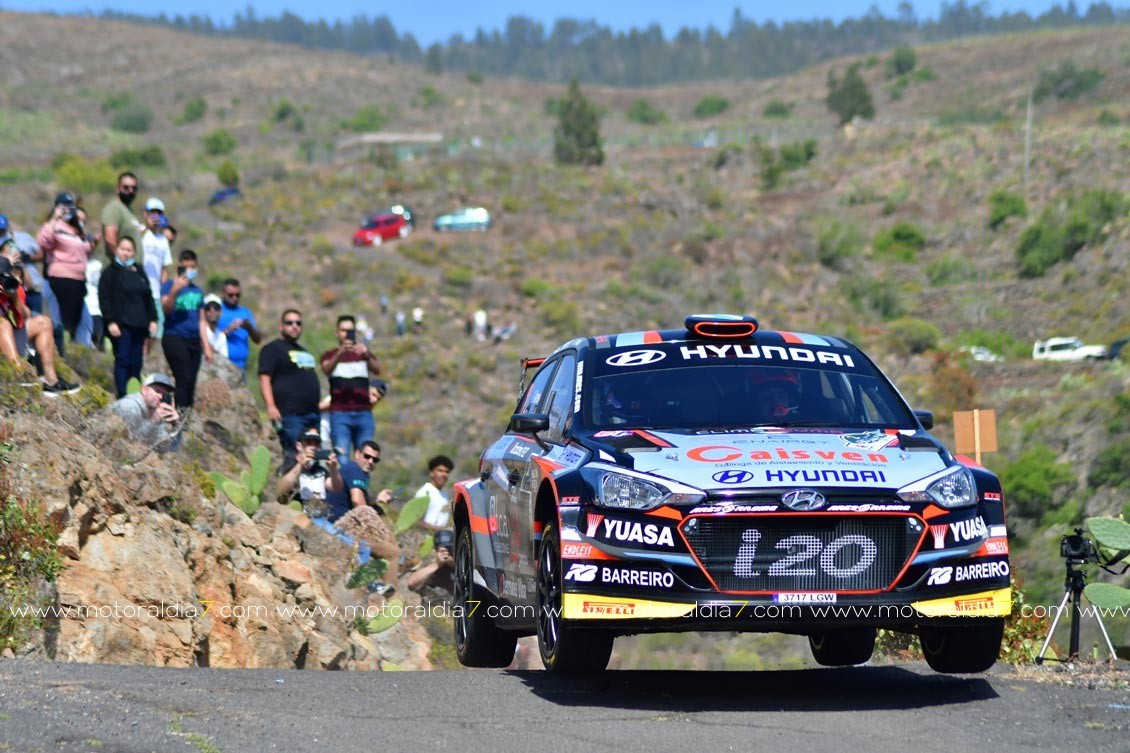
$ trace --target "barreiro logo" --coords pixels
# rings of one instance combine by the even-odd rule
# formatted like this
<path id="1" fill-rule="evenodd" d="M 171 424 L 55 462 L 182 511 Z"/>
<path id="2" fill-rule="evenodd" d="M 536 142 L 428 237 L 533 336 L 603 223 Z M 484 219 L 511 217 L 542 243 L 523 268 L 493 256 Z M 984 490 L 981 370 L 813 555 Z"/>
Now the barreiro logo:
<path id="1" fill-rule="evenodd" d="M 565 576 L 565 580 L 572 580 L 578 582 L 591 582 L 595 580 L 597 572 L 597 566 L 595 565 L 577 563 L 572 565 Z"/>
<path id="2" fill-rule="evenodd" d="M 586 535 L 591 538 L 596 535 L 600 524 L 604 517 L 603 515 L 599 514 L 589 513 L 587 516 L 587 522 Z"/>
<path id="3" fill-rule="evenodd" d="M 663 360 L 666 356 L 665 352 L 658 350 L 647 349 L 645 350 L 636 350 L 618 353 L 606 359 L 606 363 L 611 366 L 622 367 L 628 367 L 648 365 Z"/>
<path id="4" fill-rule="evenodd" d="M 741 484 L 749 482 L 754 478 L 754 474 L 748 471 L 730 470 L 715 473 L 711 478 L 718 483 L 727 484 Z"/>

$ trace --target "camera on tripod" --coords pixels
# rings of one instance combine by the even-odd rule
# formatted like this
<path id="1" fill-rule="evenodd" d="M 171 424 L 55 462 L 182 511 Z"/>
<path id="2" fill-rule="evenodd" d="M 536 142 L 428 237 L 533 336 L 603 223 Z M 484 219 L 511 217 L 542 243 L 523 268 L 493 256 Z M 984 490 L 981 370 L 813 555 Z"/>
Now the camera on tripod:
<path id="1" fill-rule="evenodd" d="M 1098 563 L 1098 554 L 1092 540 L 1084 534 L 1082 528 L 1076 528 L 1074 534 L 1065 535 L 1061 538 L 1060 549 L 1060 556 L 1067 560 L 1080 563 L 1093 562 Z"/>

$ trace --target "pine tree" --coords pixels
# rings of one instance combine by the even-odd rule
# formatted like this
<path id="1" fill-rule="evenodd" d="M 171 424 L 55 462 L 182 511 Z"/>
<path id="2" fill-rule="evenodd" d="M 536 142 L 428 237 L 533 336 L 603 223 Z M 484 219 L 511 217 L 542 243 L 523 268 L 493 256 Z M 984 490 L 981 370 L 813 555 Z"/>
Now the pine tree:
<path id="1" fill-rule="evenodd" d="M 554 133 L 555 142 L 554 151 L 555 159 L 558 164 L 600 165 L 605 161 L 599 131 L 599 117 L 595 107 L 581 92 L 577 80 L 573 79 L 566 97 L 559 102 L 559 121 Z"/>
<path id="2" fill-rule="evenodd" d="M 867 119 L 874 117 L 875 111 L 870 92 L 860 72 L 860 64 L 856 63 L 849 67 L 843 79 L 838 81 L 833 72 L 828 73 L 828 91 L 826 103 L 830 110 L 838 116 L 842 126 L 857 116 Z"/>

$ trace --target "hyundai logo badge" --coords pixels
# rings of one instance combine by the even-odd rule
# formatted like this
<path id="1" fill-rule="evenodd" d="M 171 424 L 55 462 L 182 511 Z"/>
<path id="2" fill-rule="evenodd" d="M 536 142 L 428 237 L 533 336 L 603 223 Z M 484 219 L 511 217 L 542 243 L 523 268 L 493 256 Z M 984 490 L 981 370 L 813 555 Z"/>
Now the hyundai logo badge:
<path id="1" fill-rule="evenodd" d="M 784 493 L 781 497 L 781 503 L 793 510 L 802 511 L 808 511 L 822 508 L 826 504 L 826 500 L 823 494 L 811 489 L 795 489 Z"/>
<path id="2" fill-rule="evenodd" d="M 717 482 L 724 484 L 741 484 L 749 482 L 754 478 L 754 474 L 748 471 L 738 470 L 727 470 L 713 474 L 712 479 Z"/>

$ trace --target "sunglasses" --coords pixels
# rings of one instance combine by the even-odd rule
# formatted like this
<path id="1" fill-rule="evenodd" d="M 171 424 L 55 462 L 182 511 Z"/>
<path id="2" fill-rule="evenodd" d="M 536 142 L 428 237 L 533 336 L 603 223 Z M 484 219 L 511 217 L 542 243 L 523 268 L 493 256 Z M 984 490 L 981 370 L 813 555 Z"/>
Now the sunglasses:
<path id="1" fill-rule="evenodd" d="M 376 455 L 371 455 L 366 453 L 362 453 L 362 457 L 367 460 L 371 461 L 374 463 L 380 463 L 380 457 Z"/>
<path id="2" fill-rule="evenodd" d="M 281 323 L 286 326 L 302 326 L 303 323 L 302 320 L 285 320 Z"/>
<path id="3" fill-rule="evenodd" d="M 227 292 L 223 295 L 228 298 L 240 298 L 242 293 L 238 292 Z"/>

